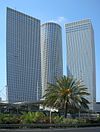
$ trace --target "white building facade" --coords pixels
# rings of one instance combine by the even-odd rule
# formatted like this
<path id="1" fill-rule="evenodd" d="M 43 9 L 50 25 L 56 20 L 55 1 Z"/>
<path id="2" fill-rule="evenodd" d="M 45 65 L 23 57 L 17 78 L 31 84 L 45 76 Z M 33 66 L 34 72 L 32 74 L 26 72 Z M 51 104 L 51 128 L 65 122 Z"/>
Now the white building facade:
<path id="1" fill-rule="evenodd" d="M 88 89 L 88 91 L 90 94 L 90 96 L 86 98 L 90 101 L 91 104 L 89 106 L 92 111 L 95 108 L 93 107 L 96 102 L 96 80 L 95 63 L 95 54 L 94 37 L 93 28 L 90 20 L 88 19 L 85 20 L 83 20 L 66 24 L 65 23 L 66 33 L 66 37 L 67 55 L 67 74 L 68 76 L 72 76 L 77 79 L 79 80 L 81 79 L 84 83 Z"/>
<path id="2" fill-rule="evenodd" d="M 63 75 L 63 69 L 62 52 L 62 30 L 60 26 L 60 25 L 57 24 L 52 22 L 50 22 L 43 24 L 41 27 L 41 68 L 42 84 L 42 97 L 45 93 L 46 88 L 47 90 L 47 84 L 48 82 L 54 84 L 56 79 L 57 78 Z"/>

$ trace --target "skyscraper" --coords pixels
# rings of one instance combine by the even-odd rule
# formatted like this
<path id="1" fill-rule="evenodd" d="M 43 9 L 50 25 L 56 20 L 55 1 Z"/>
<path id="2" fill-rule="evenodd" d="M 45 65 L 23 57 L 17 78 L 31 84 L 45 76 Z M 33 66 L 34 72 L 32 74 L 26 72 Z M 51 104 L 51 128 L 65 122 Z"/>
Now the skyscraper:
<path id="1" fill-rule="evenodd" d="M 41 65 L 40 39 L 40 20 L 34 18 L 30 16 L 24 14 L 15 10 L 8 8 L 7 9 L 7 15 L 6 24 L 7 28 L 6 33 L 6 59 L 7 73 L 7 77 L 8 97 L 8 101 L 10 102 L 29 101 L 35 101 L 40 99 L 41 95 Z"/>
<path id="2" fill-rule="evenodd" d="M 94 37 L 93 28 L 90 20 L 88 19 L 84 20 L 83 20 L 66 24 L 65 26 L 66 30 L 66 37 L 67 55 L 67 74 L 68 76 L 72 76 L 77 79 L 79 80 L 79 79 L 83 80 L 84 83 L 88 89 L 88 91 L 90 94 L 90 96 L 86 98 L 91 102 L 90 107 L 90 109 L 94 110 L 93 109 L 93 105 L 96 101 L 96 81 L 95 64 L 95 52 L 94 41 Z"/>
<path id="3" fill-rule="evenodd" d="M 52 22 L 50 22 L 43 24 L 41 27 L 41 64 L 42 72 L 41 70 L 42 80 L 42 94 L 43 96 L 47 87 L 47 84 L 48 82 L 54 84 L 55 82 L 55 78 L 58 77 L 62 76 L 63 74 L 63 70 L 62 53 L 62 33 L 60 25 L 57 24 Z"/>

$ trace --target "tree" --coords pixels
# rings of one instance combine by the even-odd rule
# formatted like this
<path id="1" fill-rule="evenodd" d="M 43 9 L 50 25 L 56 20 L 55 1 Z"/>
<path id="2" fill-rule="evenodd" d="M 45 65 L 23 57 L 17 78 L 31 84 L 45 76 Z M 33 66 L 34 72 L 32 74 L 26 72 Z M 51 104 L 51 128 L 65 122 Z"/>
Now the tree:
<path id="1" fill-rule="evenodd" d="M 63 109 L 64 111 L 65 119 L 67 116 L 67 115 L 69 107 L 71 108 L 80 109 L 89 109 L 88 105 L 89 103 L 89 102 L 85 97 L 89 95 L 88 91 L 87 93 L 87 88 L 85 86 L 82 81 L 75 79 L 72 77 L 68 77 L 64 76 L 58 79 L 56 79 L 56 83 L 54 84 L 48 83 L 48 86 L 46 92 L 45 90 L 46 94 L 44 96 L 44 105 L 48 107 L 60 109 Z"/>

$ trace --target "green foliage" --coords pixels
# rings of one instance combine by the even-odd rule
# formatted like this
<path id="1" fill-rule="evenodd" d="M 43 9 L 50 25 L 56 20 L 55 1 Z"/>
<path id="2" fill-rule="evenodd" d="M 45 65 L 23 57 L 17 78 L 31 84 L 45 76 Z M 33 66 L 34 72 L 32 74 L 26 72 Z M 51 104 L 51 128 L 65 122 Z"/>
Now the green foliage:
<path id="1" fill-rule="evenodd" d="M 53 84 L 48 83 L 48 87 L 46 91 L 46 94 L 44 96 L 45 99 L 44 104 L 45 106 L 59 109 L 63 109 L 65 114 L 65 118 L 67 114 L 69 107 L 70 109 L 81 110 L 87 110 L 89 108 L 88 105 L 89 103 L 87 99 L 84 98 L 90 94 L 88 92 L 87 94 L 87 89 L 83 83 L 83 82 L 79 80 L 78 82 L 76 79 L 64 76 L 62 77 L 61 78 L 56 80 L 56 84 L 55 85 Z"/>
<path id="2" fill-rule="evenodd" d="M 27 113 L 23 113 L 23 115 L 21 117 L 21 122 L 22 124 L 33 123 L 34 122 L 34 118 L 35 114 L 34 112 L 29 112 Z"/>
<path id="3" fill-rule="evenodd" d="M 46 116 L 43 112 L 30 112 L 26 113 L 23 113 L 23 115 L 17 116 L 18 115 L 6 114 L 0 114 L 0 124 L 29 124 L 38 123 L 36 124 L 41 123 L 45 123 L 49 124 L 50 122 L 50 116 Z M 54 124 L 63 124 L 69 127 L 78 127 L 82 125 L 83 126 L 84 126 L 89 124 L 100 123 L 100 117 L 98 117 L 94 119 L 84 119 L 80 118 L 76 119 L 69 118 L 65 118 L 62 116 L 56 116 L 52 115 L 51 119 L 51 123 Z"/>
<path id="4" fill-rule="evenodd" d="M 75 119 L 69 118 L 65 118 L 62 116 L 58 117 L 60 116 L 55 116 L 53 117 L 52 118 L 52 123 L 57 124 L 65 124 L 70 126 L 73 125 L 82 125 L 87 123 L 86 120 L 87 119 Z"/>
<path id="5" fill-rule="evenodd" d="M 81 118 L 77 119 L 78 121 L 78 125 L 82 125 L 87 124 L 87 120 L 86 119 L 82 119 Z"/>
<path id="6" fill-rule="evenodd" d="M 44 112 L 35 112 L 34 121 L 35 122 L 40 123 L 44 122 L 45 118 L 45 114 L 42 113 Z"/>
<path id="7" fill-rule="evenodd" d="M 64 117 L 62 116 L 58 117 L 60 116 L 56 116 L 52 117 L 52 123 L 58 124 L 62 124 L 64 119 Z"/>
<path id="8" fill-rule="evenodd" d="M 100 114 L 97 118 L 97 120 L 100 124 Z"/>
<path id="9" fill-rule="evenodd" d="M 18 116 L 10 114 L 0 114 L 0 124 L 16 124 L 20 123 L 20 118 Z"/>
<path id="10" fill-rule="evenodd" d="M 71 125 L 75 125 L 78 124 L 78 120 L 77 119 L 73 119 L 65 118 L 63 120 L 63 124 Z"/>
<path id="11" fill-rule="evenodd" d="M 43 122 L 43 121 L 45 117 L 45 115 L 41 112 L 29 112 L 27 113 L 23 113 L 23 115 L 21 117 L 21 123 L 25 124 L 26 122 L 26 124 L 29 123 L 29 124 L 32 123 L 39 123 Z"/>

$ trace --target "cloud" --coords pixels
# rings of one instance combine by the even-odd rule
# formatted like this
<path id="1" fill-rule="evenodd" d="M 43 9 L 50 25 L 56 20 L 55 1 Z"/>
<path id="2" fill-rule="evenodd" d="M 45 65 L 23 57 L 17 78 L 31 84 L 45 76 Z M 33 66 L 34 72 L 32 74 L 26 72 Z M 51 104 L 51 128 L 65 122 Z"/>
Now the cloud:
<path id="1" fill-rule="evenodd" d="M 55 19 L 49 20 L 49 22 L 54 22 L 59 24 L 63 24 L 68 22 L 68 18 L 67 20 L 64 16 L 60 16 Z"/>
<path id="2" fill-rule="evenodd" d="M 57 18 L 57 22 L 61 22 L 60 23 L 65 21 L 67 19 L 65 17 L 61 16 Z"/>
<path id="3" fill-rule="evenodd" d="M 52 22 L 57 23 L 57 21 L 52 19 L 53 20 L 49 20 L 49 22 Z"/>

